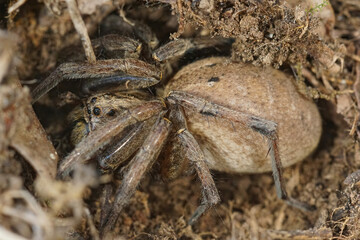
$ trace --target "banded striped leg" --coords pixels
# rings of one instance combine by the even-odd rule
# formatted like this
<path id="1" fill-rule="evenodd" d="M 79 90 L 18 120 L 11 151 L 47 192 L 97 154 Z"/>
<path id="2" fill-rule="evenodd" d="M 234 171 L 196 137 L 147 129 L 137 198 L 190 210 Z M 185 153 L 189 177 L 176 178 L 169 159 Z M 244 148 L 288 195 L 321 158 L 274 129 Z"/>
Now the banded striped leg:
<path id="1" fill-rule="evenodd" d="M 161 117 L 160 117 L 155 124 L 150 133 L 143 143 L 143 145 L 131 161 L 130 161 L 128 170 L 125 174 L 120 187 L 115 195 L 115 200 L 112 207 L 101 228 L 101 234 L 103 237 L 105 233 L 114 228 L 115 225 L 121 211 L 127 204 L 135 192 L 138 185 L 146 172 L 152 165 L 157 158 L 164 144 L 171 129 L 171 123 L 167 120 Z"/>
<path id="2" fill-rule="evenodd" d="M 242 113 L 210 102 L 204 99 L 196 97 L 188 93 L 177 91 L 172 91 L 167 98 L 167 101 L 171 104 L 178 104 L 190 111 L 193 111 L 207 115 L 230 120 L 230 121 L 239 123 L 250 128 L 266 137 L 268 141 L 273 173 L 277 194 L 279 198 L 285 200 L 290 205 L 303 210 L 310 211 L 314 210 L 315 207 L 292 198 L 288 196 L 282 176 L 282 165 L 278 147 L 277 126 L 274 122 L 248 114 Z"/>
<path id="3" fill-rule="evenodd" d="M 191 225 L 196 222 L 199 217 L 207 210 L 220 202 L 220 197 L 218 193 L 217 189 L 206 162 L 205 157 L 199 145 L 194 137 L 187 129 L 186 125 L 186 121 L 182 110 L 180 106 L 175 104 L 171 106 L 170 119 L 173 121 L 174 125 L 180 128 L 177 132 L 176 137 L 179 139 L 178 144 L 180 144 L 185 156 L 182 157 L 188 159 L 195 169 L 202 186 L 202 198 L 200 206 L 197 208 L 191 218 L 189 219 L 188 224 Z M 184 159 L 179 161 L 184 161 Z"/>

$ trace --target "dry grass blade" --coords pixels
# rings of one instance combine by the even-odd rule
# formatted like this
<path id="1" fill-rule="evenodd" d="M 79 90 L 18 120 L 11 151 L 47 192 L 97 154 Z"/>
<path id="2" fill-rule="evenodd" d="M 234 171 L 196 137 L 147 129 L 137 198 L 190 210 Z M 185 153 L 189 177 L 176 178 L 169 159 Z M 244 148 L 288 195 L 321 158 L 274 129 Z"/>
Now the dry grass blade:
<path id="1" fill-rule="evenodd" d="M 91 63 L 95 63 L 96 59 L 86 27 L 84 22 L 81 16 L 80 12 L 78 8 L 75 0 L 66 0 L 69 12 L 70 15 L 73 23 L 76 30 L 80 36 L 87 60 Z"/>
<path id="2" fill-rule="evenodd" d="M 53 236 L 53 223 L 34 197 L 27 191 L 23 190 L 11 190 L 2 194 L 2 203 L 1 214 L 16 218 L 20 220 L 25 222 L 31 226 L 33 230 L 33 239 L 45 239 Z M 20 199 L 25 202 L 26 210 L 24 210 L 16 206 L 16 200 Z"/>
<path id="3" fill-rule="evenodd" d="M 322 228 L 318 229 L 301 230 L 293 231 L 281 231 L 269 230 L 268 232 L 272 239 L 283 239 L 302 240 L 314 240 L 327 239 L 331 239 L 333 235 L 332 236 L 332 232 L 330 228 Z"/>
<path id="4" fill-rule="evenodd" d="M 16 11 L 24 4 L 25 4 L 26 0 L 19 0 L 17 1 L 11 5 L 8 9 L 8 14 L 11 14 Z"/>

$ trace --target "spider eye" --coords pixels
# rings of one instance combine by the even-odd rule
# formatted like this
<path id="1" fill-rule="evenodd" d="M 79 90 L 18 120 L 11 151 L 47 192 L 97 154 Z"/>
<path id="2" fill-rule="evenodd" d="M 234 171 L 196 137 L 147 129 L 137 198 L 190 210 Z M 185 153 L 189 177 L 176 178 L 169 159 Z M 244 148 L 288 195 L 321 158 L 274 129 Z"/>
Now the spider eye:
<path id="1" fill-rule="evenodd" d="M 102 113 L 101 112 L 100 108 L 96 107 L 94 107 L 93 110 L 93 114 L 97 116 L 98 116 Z"/>
<path id="2" fill-rule="evenodd" d="M 115 115 L 115 111 L 116 110 L 112 109 L 108 112 L 107 111 L 107 115 L 110 116 L 114 116 Z"/>
<path id="3" fill-rule="evenodd" d="M 94 97 L 90 100 L 91 103 L 95 103 L 97 99 L 98 98 Z"/>

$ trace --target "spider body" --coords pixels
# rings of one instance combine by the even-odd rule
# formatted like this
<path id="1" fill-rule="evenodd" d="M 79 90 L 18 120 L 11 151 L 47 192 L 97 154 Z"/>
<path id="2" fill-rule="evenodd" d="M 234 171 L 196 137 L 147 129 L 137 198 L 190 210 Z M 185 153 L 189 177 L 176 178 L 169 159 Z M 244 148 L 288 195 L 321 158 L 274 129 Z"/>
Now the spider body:
<path id="1" fill-rule="evenodd" d="M 217 57 L 201 60 L 186 66 L 175 75 L 161 92 L 163 96 L 154 96 L 141 91 L 130 91 L 126 94 L 122 93 L 115 94 L 100 94 L 89 97 L 84 110 L 82 111 L 86 120 L 87 126 L 83 125 L 73 129 L 73 134 L 81 138 L 73 141 L 74 146 L 91 131 L 97 127 L 116 117 L 121 111 L 140 105 L 145 101 L 159 97 L 164 98 L 172 91 L 182 91 L 237 111 L 257 116 L 273 121 L 278 125 L 279 145 L 282 164 L 286 167 L 302 160 L 312 152 L 318 144 L 321 134 L 321 119 L 316 106 L 298 92 L 294 83 L 288 76 L 279 71 L 269 68 L 260 69 L 251 65 L 240 63 L 232 63 L 229 59 Z M 255 173 L 271 171 L 271 161 L 267 153 L 269 149 L 265 138 L 248 127 L 238 123 L 218 118 L 210 114 L 193 112 L 184 109 L 187 127 L 196 139 L 205 155 L 210 169 L 231 173 Z M 138 150 L 144 137 L 131 149 Z M 116 166 L 127 159 L 117 162 Z M 144 131 L 143 136 L 147 135 L 148 131 Z M 170 174 L 164 172 L 165 177 Z M 103 169 L 108 167 L 102 164 Z M 111 157 L 116 157 L 113 152 Z M 149 123 L 146 129 L 149 129 Z"/>
<path id="2" fill-rule="evenodd" d="M 302 209 L 309 210 L 311 206 L 293 199 L 287 195 L 282 178 L 282 163 L 287 166 L 304 159 L 316 148 L 321 134 L 321 120 L 315 104 L 298 93 L 291 77 L 273 69 L 264 69 L 241 63 L 230 62 L 230 59 L 217 57 L 205 59 L 191 63 L 179 71 L 164 87 L 159 87 L 156 95 L 152 95 L 143 90 L 151 86 L 155 86 L 161 81 L 162 75 L 158 67 L 137 59 L 129 58 L 121 59 L 99 60 L 96 64 L 82 63 L 66 63 L 61 65 L 32 92 L 35 101 L 63 80 L 81 79 L 88 80 L 80 87 L 89 97 L 85 102 L 83 109 L 78 108 L 72 118 L 75 127 L 71 135 L 75 148 L 60 164 L 58 172 L 59 178 L 65 175 L 78 163 L 83 163 L 91 159 L 96 159 L 103 170 L 114 170 L 127 160 L 128 162 L 121 185 L 117 192 L 111 208 L 104 207 L 100 227 L 103 234 L 114 227 L 120 212 L 127 203 L 144 175 L 157 159 L 162 154 L 161 172 L 164 178 L 172 179 L 178 177 L 189 166 L 194 168 L 200 180 L 203 189 L 201 203 L 189 221 L 191 225 L 210 207 L 218 203 L 220 198 L 209 169 L 235 173 L 252 173 L 268 171 L 272 169 L 278 196 L 289 204 Z M 197 42 L 186 40 L 180 40 L 168 44 L 155 51 L 152 58 L 163 60 L 183 54 L 190 48 L 207 46 L 206 41 Z M 139 52 L 138 47 L 134 47 L 131 52 Z M 215 43 L 212 38 L 209 43 Z M 109 38 L 114 42 L 114 37 Z"/>

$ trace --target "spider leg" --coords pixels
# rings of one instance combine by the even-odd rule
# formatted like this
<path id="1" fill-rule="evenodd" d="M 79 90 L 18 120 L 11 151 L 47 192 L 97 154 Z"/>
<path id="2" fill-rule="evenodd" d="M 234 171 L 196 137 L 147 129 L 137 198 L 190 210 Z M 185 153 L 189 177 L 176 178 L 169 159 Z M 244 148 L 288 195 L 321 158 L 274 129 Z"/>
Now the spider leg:
<path id="1" fill-rule="evenodd" d="M 278 197 L 286 201 L 290 205 L 303 210 L 311 211 L 315 209 L 314 206 L 301 202 L 288 196 L 282 175 L 282 165 L 278 147 L 277 124 L 271 121 L 252 115 L 239 112 L 210 102 L 206 100 L 184 92 L 176 91 L 172 91 L 167 98 L 167 101 L 171 104 L 179 104 L 189 110 L 195 111 L 203 114 L 230 120 L 230 121 L 237 122 L 252 129 L 257 132 L 258 132 L 267 138 L 269 146 L 274 180 Z"/>
<path id="2" fill-rule="evenodd" d="M 117 92 L 126 90 L 130 90 L 147 88 L 156 84 L 160 81 L 152 77 L 137 76 L 127 75 L 118 75 L 116 76 L 112 76 L 108 77 L 91 79 L 83 83 L 81 87 L 81 92 L 86 95 L 90 95 L 96 93 L 104 93 Z"/>
<path id="3" fill-rule="evenodd" d="M 194 50 L 198 50 L 208 48 L 215 48 L 219 50 L 222 49 L 230 48 L 234 41 L 233 39 L 218 37 L 210 38 L 203 39 L 205 38 L 185 39 L 178 39 L 171 41 L 155 50 L 152 56 L 156 61 L 162 62 L 170 59 L 175 57 L 179 57 L 184 55 Z"/>
<path id="4" fill-rule="evenodd" d="M 132 38 L 126 36 L 115 34 L 108 34 L 92 40 L 91 42 L 96 55 L 104 58 L 105 59 L 117 59 L 134 58 L 138 59 L 142 50 L 142 44 L 138 41 Z"/>
<path id="5" fill-rule="evenodd" d="M 111 198 L 113 195 L 114 190 L 112 185 L 110 184 L 112 183 L 109 183 L 105 184 L 102 190 L 100 200 L 101 209 L 100 222 L 100 226 L 102 226 L 107 216 L 111 210 Z"/>
<path id="6" fill-rule="evenodd" d="M 152 56 L 154 60 L 161 62 L 169 59 L 173 57 L 178 57 L 184 55 L 185 52 L 195 47 L 191 40 L 187 39 L 176 39 L 178 40 L 171 41 L 155 50 Z"/>
<path id="7" fill-rule="evenodd" d="M 191 225 L 208 209 L 220 202 L 220 198 L 217 189 L 206 162 L 205 157 L 199 145 L 193 135 L 187 130 L 187 126 L 185 117 L 182 108 L 178 104 L 170 105 L 171 112 L 169 116 L 174 125 L 179 129 L 175 135 L 177 141 L 175 145 L 180 146 L 180 149 L 176 148 L 176 152 L 171 152 L 178 158 L 173 160 L 170 164 L 175 164 L 175 170 L 172 166 L 167 170 L 174 170 L 169 173 L 172 179 L 173 178 L 180 174 L 181 166 L 187 158 L 193 165 L 201 182 L 202 188 L 202 200 L 200 206 L 196 209 L 194 213 L 188 222 L 189 225 Z M 181 154 L 181 159 L 177 159 L 180 157 Z M 168 157 L 171 159 L 171 156 Z"/>
<path id="8" fill-rule="evenodd" d="M 31 94 L 33 98 L 32 103 L 36 102 L 41 97 L 52 89 L 64 80 L 69 80 L 90 79 L 90 83 L 85 83 L 82 88 L 87 94 L 96 90 L 96 88 L 100 88 L 105 89 L 114 88 L 118 91 L 124 90 L 145 88 L 157 84 L 161 79 L 162 73 L 157 67 L 137 59 L 130 59 L 121 59 L 99 60 L 93 64 L 87 62 L 79 63 L 66 63 L 62 64 L 44 80 L 33 90 Z M 94 83 L 100 79 L 100 83 Z M 91 79 L 97 79 L 92 81 Z"/>
<path id="9" fill-rule="evenodd" d="M 135 123 L 134 125 L 128 126 L 132 128 L 129 131 L 123 130 L 126 131 L 125 135 L 120 134 L 112 141 L 113 143 L 102 152 L 96 156 L 97 161 L 103 171 L 114 170 L 122 163 L 128 159 L 139 149 L 148 133 L 150 129 L 150 124 L 153 125 L 154 121 L 153 122 L 154 117 L 151 118 L 151 120 L 146 120 L 142 122 Z"/>
<path id="10" fill-rule="evenodd" d="M 164 144 L 171 129 L 171 123 L 166 118 L 165 120 L 161 115 L 145 140 L 143 145 L 131 161 L 130 161 L 128 170 L 125 174 L 120 187 L 116 193 L 116 196 L 111 210 L 107 216 L 104 222 L 101 226 L 101 231 L 103 234 L 112 229 L 115 225 L 121 211 L 124 207 L 129 201 L 134 193 L 139 183 L 146 172 L 152 165 L 157 158 Z"/>
<path id="11" fill-rule="evenodd" d="M 89 133 L 89 135 L 80 142 L 75 148 L 61 163 L 58 170 L 58 176 L 61 177 L 66 176 L 72 169 L 76 163 L 83 163 L 88 160 L 92 158 L 96 155 L 98 151 L 107 147 L 125 128 L 138 122 L 140 122 L 150 118 L 155 115 L 158 115 L 163 109 L 163 103 L 159 101 L 150 101 L 127 111 L 124 115 L 120 115 L 102 126 Z"/>
<path id="12" fill-rule="evenodd" d="M 186 154 L 189 160 L 193 163 L 198 176 L 201 182 L 202 188 L 203 189 L 202 194 L 202 200 L 200 205 L 195 211 L 191 218 L 189 219 L 188 224 L 192 225 L 206 210 L 220 202 L 220 197 L 217 190 L 216 186 L 212 177 L 209 169 L 205 160 L 205 157 L 199 145 L 196 140 L 193 136 L 189 131 L 185 129 L 181 129 L 178 133 L 178 137 L 180 138 L 182 143 L 187 149 Z"/>
<path id="13" fill-rule="evenodd" d="M 258 132 L 267 137 L 268 141 L 269 148 L 272 166 L 273 176 L 275 184 L 277 194 L 278 198 L 284 200 L 287 204 L 305 211 L 311 211 L 315 210 L 315 206 L 312 206 L 306 203 L 301 202 L 288 196 L 285 186 L 284 180 L 282 174 L 283 176 L 283 169 L 278 146 L 278 138 L 276 130 L 276 124 L 270 121 L 258 118 L 253 118 L 249 125 L 254 130 Z"/>

